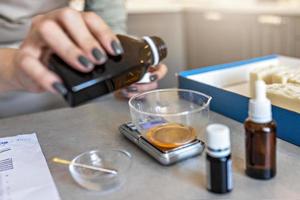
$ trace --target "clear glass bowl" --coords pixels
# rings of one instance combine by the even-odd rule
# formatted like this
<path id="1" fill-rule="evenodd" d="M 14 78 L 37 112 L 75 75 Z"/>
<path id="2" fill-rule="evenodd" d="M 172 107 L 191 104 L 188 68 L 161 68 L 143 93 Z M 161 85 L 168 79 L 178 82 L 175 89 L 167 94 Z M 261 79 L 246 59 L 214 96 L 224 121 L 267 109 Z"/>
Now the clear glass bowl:
<path id="1" fill-rule="evenodd" d="M 202 93 L 190 90 L 171 88 L 173 89 L 163 89 L 155 90 L 139 94 L 136 95 L 129 100 L 129 104 L 132 121 L 137 128 L 147 140 L 153 144 L 153 131 L 156 131 L 155 135 L 156 145 L 162 148 L 172 148 L 191 141 L 192 137 L 188 134 L 182 135 L 176 135 L 172 136 L 172 134 L 176 133 L 180 128 L 188 130 L 189 129 L 194 131 L 197 138 L 199 134 L 203 133 L 206 125 L 207 125 L 209 117 L 209 105 L 212 97 Z M 166 125 L 175 127 L 178 130 L 171 129 L 173 128 L 165 129 Z M 182 143 L 175 144 L 176 139 L 182 142 Z M 171 144 L 167 144 L 169 140 Z M 174 139 L 173 143 L 170 141 Z M 157 138 L 162 141 L 161 143 Z"/>
<path id="2" fill-rule="evenodd" d="M 98 150 L 94 150 L 83 153 L 74 158 L 69 166 L 69 170 L 71 175 L 76 182 L 83 187 L 87 189 L 96 191 L 105 192 L 111 191 L 116 189 L 120 187 L 126 181 L 129 168 L 130 170 L 132 159 L 131 154 L 124 150 L 115 150 L 102 149 Z M 74 167 L 74 163 L 78 163 L 92 166 L 106 168 L 116 170 L 118 174 L 112 174 L 86 168 L 75 166 Z"/>

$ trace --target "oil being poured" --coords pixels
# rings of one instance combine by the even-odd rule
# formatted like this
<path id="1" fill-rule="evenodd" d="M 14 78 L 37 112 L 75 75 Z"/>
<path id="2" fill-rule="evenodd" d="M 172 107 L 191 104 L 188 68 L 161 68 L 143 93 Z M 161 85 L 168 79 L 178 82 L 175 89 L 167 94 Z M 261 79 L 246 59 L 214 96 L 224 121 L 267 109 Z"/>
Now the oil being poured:
<path id="1" fill-rule="evenodd" d="M 196 139 L 196 130 L 192 127 L 176 123 L 165 123 L 167 124 L 160 125 L 149 129 L 145 136 L 148 141 L 155 146 L 161 149 L 166 150 L 170 149 L 175 148 L 188 143 Z"/>

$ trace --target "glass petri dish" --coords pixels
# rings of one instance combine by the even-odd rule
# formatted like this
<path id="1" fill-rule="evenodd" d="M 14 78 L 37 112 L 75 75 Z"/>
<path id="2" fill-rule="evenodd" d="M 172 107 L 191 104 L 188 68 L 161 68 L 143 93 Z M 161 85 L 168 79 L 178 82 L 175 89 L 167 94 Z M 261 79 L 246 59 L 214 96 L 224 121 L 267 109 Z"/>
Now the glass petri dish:
<path id="1" fill-rule="evenodd" d="M 74 158 L 69 166 L 69 170 L 71 175 L 75 181 L 81 186 L 86 189 L 101 192 L 108 192 L 113 191 L 121 187 L 125 182 L 129 173 L 128 172 L 131 167 L 132 157 L 130 153 L 124 150 L 106 149 L 99 149 L 85 152 L 81 154 Z M 116 170 L 118 174 L 113 174 L 85 168 L 73 165 L 76 163 L 88 165 L 95 167 L 98 167 Z"/>

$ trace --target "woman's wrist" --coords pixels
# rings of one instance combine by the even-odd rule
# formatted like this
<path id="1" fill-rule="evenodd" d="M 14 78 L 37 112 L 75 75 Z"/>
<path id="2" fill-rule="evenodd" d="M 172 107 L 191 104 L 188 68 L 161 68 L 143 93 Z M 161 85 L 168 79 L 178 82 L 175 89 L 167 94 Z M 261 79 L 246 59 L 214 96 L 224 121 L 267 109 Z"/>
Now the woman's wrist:
<path id="1" fill-rule="evenodd" d="M 2 48 L 4 49 L 0 49 L 0 92 L 3 92 L 15 90 L 21 90 L 22 88 L 22 86 L 20 85 L 16 76 L 15 66 L 14 62 L 14 58 L 18 50 L 16 49 Z"/>

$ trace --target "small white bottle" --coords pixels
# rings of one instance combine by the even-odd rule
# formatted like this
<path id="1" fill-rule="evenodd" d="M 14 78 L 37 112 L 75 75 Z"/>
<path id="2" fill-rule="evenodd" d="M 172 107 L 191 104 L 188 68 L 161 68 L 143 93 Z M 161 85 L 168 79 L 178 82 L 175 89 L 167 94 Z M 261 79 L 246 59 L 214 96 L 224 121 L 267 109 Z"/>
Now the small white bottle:
<path id="1" fill-rule="evenodd" d="M 224 125 L 220 124 L 211 124 L 206 128 L 207 140 L 206 170 L 207 172 L 207 189 L 212 192 L 217 193 L 225 193 L 229 192 L 233 189 L 232 178 L 232 163 L 231 159 L 230 136 L 230 131 L 228 127 Z"/>

